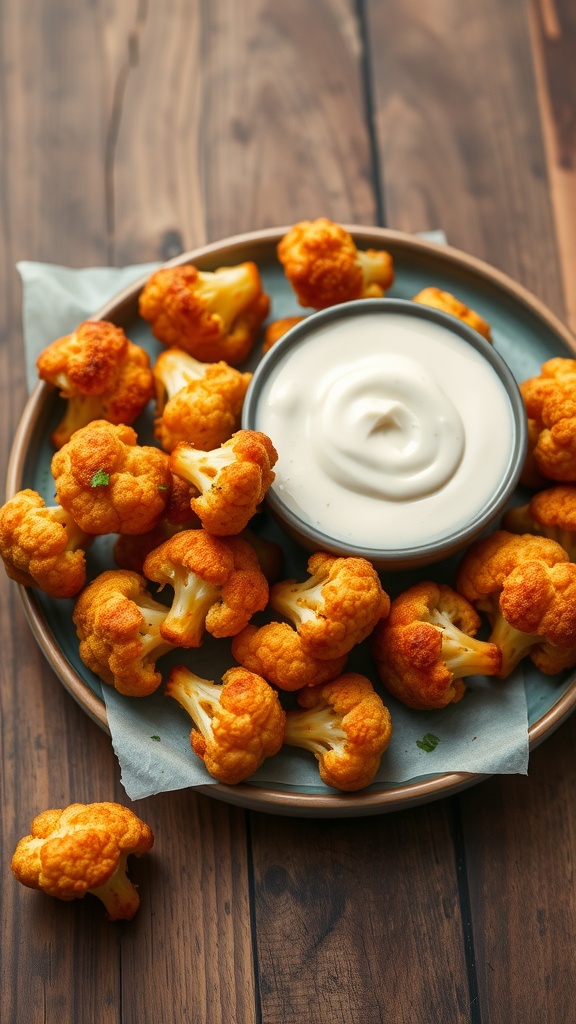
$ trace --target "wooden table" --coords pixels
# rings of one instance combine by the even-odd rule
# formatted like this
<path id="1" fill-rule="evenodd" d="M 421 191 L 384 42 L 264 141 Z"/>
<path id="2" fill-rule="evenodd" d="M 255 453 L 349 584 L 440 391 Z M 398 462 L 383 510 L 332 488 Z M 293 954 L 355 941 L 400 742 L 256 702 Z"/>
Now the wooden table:
<path id="1" fill-rule="evenodd" d="M 323 215 L 349 223 L 380 224 L 412 233 L 442 227 L 454 245 L 501 268 L 576 327 L 576 18 L 571 0 L 291 0 L 124 0 L 117 4 L 83 0 L 5 0 L 1 10 L 0 120 L 1 418 L 3 467 L 25 399 L 18 258 L 80 266 L 158 260 L 235 233 Z M 2 883 L 0 1020 L 5 1024 L 110 1024 L 331 1022 L 566 1024 L 575 1020 L 576 719 L 567 720 L 531 757 L 529 777 L 495 777 L 457 796 L 402 812 L 360 819 L 304 820 L 245 811 L 188 791 L 147 799 L 136 806 L 157 835 L 154 852 L 131 867 L 144 901 L 132 924 L 110 924 L 97 900 L 61 903 L 17 885 L 8 866 L 14 846 L 38 810 L 75 801 L 126 800 L 109 738 L 82 711 L 54 677 L 32 639 L 14 585 L 1 578 Z"/>

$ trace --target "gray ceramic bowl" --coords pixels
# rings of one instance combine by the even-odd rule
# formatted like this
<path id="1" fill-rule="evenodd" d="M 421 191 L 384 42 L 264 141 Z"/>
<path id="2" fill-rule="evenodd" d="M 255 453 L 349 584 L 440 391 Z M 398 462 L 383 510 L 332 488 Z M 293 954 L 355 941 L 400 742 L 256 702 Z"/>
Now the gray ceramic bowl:
<path id="1" fill-rule="evenodd" d="M 351 301 L 307 316 L 276 343 L 257 367 L 245 400 L 242 425 L 246 429 L 265 430 L 279 450 L 276 479 L 267 496 L 268 506 L 290 536 L 308 550 L 325 550 L 342 555 L 368 558 L 378 569 L 407 570 L 436 562 L 460 551 L 492 525 L 516 488 L 525 457 L 527 440 L 526 415 L 517 384 L 503 357 L 479 333 L 453 316 L 409 300 L 388 298 Z M 427 523 L 411 536 L 409 526 L 402 522 L 403 537 L 399 540 L 389 528 L 386 543 L 365 540 L 365 523 L 355 490 L 342 493 L 354 524 L 353 536 L 346 536 L 325 524 L 315 508 L 306 509 L 307 495 L 290 496 L 291 478 L 282 470 L 306 449 L 319 448 L 308 422 L 304 433 L 289 429 L 275 438 L 269 417 L 270 396 L 282 393 L 288 386 L 294 393 L 307 386 L 307 377 L 316 372 L 320 361 L 326 362 L 326 337 L 331 341 L 342 327 L 354 331 L 354 341 L 379 328 L 397 339 L 391 332 L 399 327 L 398 346 L 407 345 L 402 330 L 425 336 L 425 344 L 437 346 L 434 365 L 439 367 L 444 396 L 454 392 L 455 382 L 450 380 L 450 370 L 444 370 L 443 341 L 459 350 L 464 361 L 470 360 L 471 368 L 467 385 L 471 403 L 476 385 L 489 366 L 487 380 L 495 385 L 502 408 L 507 410 L 505 454 L 501 454 L 502 439 L 495 436 L 492 407 L 487 407 L 483 418 L 476 417 L 465 449 L 470 486 L 465 489 L 466 503 L 475 481 L 500 455 L 498 468 L 490 470 L 493 479 L 488 493 L 480 491 L 476 502 L 444 528 L 443 515 L 417 513 Z M 301 372 L 314 347 L 322 345 L 312 374 Z M 400 513 L 407 522 L 413 511 L 415 499 L 410 496 Z M 306 399 L 295 397 L 295 407 L 301 410 Z M 341 375 L 344 382 L 352 372 L 349 368 Z M 291 422 L 297 426 L 299 411 Z M 381 359 L 380 351 L 369 358 Z M 430 376 L 430 390 L 436 386 Z M 404 348 L 395 354 L 404 357 Z M 355 459 L 349 450 L 347 458 Z"/>

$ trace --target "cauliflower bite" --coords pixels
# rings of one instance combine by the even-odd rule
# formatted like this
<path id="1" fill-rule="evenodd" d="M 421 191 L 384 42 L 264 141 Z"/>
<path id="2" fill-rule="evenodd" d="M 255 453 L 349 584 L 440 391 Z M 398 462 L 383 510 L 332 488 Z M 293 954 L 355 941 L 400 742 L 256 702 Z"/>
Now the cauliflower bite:
<path id="1" fill-rule="evenodd" d="M 470 326 L 483 336 L 487 341 L 492 342 L 490 325 L 477 313 L 462 302 L 452 294 L 435 287 L 427 287 L 414 296 L 413 301 L 445 312 L 455 317 Z"/>
<path id="2" fill-rule="evenodd" d="M 456 587 L 479 611 L 487 613 L 492 629 L 489 641 L 500 647 L 503 657 L 499 678 L 506 678 L 524 656 L 528 656 L 544 674 L 553 674 L 576 664 L 576 565 L 569 562 L 567 552 L 554 540 L 529 534 L 515 534 L 501 530 L 472 544 L 464 556 L 458 569 Z"/>
<path id="3" fill-rule="evenodd" d="M 305 316 L 289 316 L 271 322 L 266 328 L 264 336 L 263 349 L 263 353 L 266 354 L 280 338 L 284 336 L 290 329 L 305 319 Z"/>
<path id="4" fill-rule="evenodd" d="M 148 554 L 162 543 L 182 530 L 200 528 L 200 521 L 190 507 L 191 487 L 184 480 L 172 474 L 172 481 L 165 510 L 157 524 L 153 529 L 143 534 L 134 535 L 122 534 L 117 537 L 113 549 L 114 560 L 118 566 L 142 573 L 144 562 Z"/>
<path id="5" fill-rule="evenodd" d="M 432 582 L 421 582 L 407 589 L 392 601 L 389 617 L 377 625 L 373 635 L 373 652 L 381 681 L 390 693 L 408 707 L 419 710 L 442 708 L 461 699 L 465 691 L 464 677 L 472 675 L 497 676 L 502 664 L 502 653 L 495 644 L 474 639 L 482 620 L 469 602 L 450 587 Z"/>
<path id="6" fill-rule="evenodd" d="M 273 467 L 277 460 L 277 453 L 270 439 L 261 432 L 241 429 L 219 448 L 208 452 L 198 451 L 191 444 L 183 443 L 178 444 L 170 456 L 170 466 L 173 473 L 181 477 L 198 490 L 199 496 L 191 499 L 191 506 L 208 532 L 221 536 L 235 535 L 242 532 L 258 509 L 274 477 Z"/>
<path id="7" fill-rule="evenodd" d="M 160 630 L 168 611 L 166 607 L 153 599 L 146 589 L 146 579 L 137 573 L 127 570 L 105 570 L 85 587 L 77 599 L 72 617 L 80 643 L 79 653 L 83 663 L 103 681 L 127 696 L 144 697 L 155 691 L 163 680 L 156 668 L 155 661 L 173 647 L 162 635 Z"/>
<path id="8" fill-rule="evenodd" d="M 367 677 L 356 673 L 347 673 L 321 686 L 305 688 L 298 693 L 298 702 L 305 711 L 287 711 L 284 744 L 310 750 L 317 758 L 321 780 L 327 785 L 343 791 L 356 791 L 366 787 L 372 782 L 379 767 L 382 755 L 389 745 L 392 733 L 391 715 Z"/>
<path id="9" fill-rule="evenodd" d="M 320 218 L 314 221 L 303 221 L 298 223 L 282 238 L 277 247 L 278 258 L 301 306 L 320 309 L 351 300 L 369 297 L 381 297 L 394 281 L 393 260 L 387 251 L 370 250 L 364 251 L 358 250 L 352 236 L 340 225 L 325 218 Z"/>
<path id="10" fill-rule="evenodd" d="M 117 803 L 103 802 L 90 804 L 73 803 L 64 809 L 45 810 L 32 821 L 30 834 L 19 841 L 12 859 L 12 870 L 17 880 L 29 888 L 36 889 L 64 901 L 83 898 L 87 892 L 97 897 L 104 905 L 109 920 L 132 920 L 141 901 L 136 887 L 127 876 L 127 860 L 130 855 L 141 856 L 152 848 L 154 840 L 152 830 L 129 809 Z"/>
<path id="11" fill-rule="evenodd" d="M 189 442 L 200 450 L 210 450 L 227 441 L 240 426 L 241 413 L 244 399 L 252 374 L 240 372 L 222 361 L 215 363 L 201 363 L 181 349 L 169 348 L 160 354 L 153 370 L 157 397 L 154 431 L 156 439 L 165 451 L 171 452 L 179 442 Z"/>
<path id="12" fill-rule="evenodd" d="M 183 349 L 199 360 L 209 362 L 223 360 L 235 366 L 244 361 L 251 352 L 257 333 L 269 313 L 270 299 L 264 292 L 258 268 L 254 262 L 246 262 L 236 266 L 220 268 L 213 272 L 201 271 L 192 265 L 161 268 L 151 276 L 140 295 L 139 308 L 141 316 L 150 323 L 153 334 L 161 343 Z"/>
<path id="13" fill-rule="evenodd" d="M 339 658 L 370 635 L 379 620 L 388 615 L 391 601 L 382 588 L 377 572 L 366 559 L 351 557 L 338 557 L 318 551 L 308 559 L 309 579 L 303 582 L 288 580 L 277 583 L 271 588 L 270 603 L 272 608 L 286 618 L 296 627 L 304 652 L 314 658 L 325 659 Z"/>
<path id="14" fill-rule="evenodd" d="M 172 670 L 167 683 L 166 694 L 178 701 L 194 722 L 190 737 L 191 748 L 204 763 L 209 774 L 220 782 L 234 785 L 248 778 L 258 769 L 265 759 L 277 753 L 282 746 L 286 715 L 281 706 L 277 692 L 261 677 L 243 668 L 231 668 L 223 674 L 221 686 L 202 678 L 181 665 Z"/>
<path id="15" fill-rule="evenodd" d="M 161 636 L 172 644 L 184 647 L 200 647 L 205 629 L 217 638 L 233 636 L 245 627 L 254 613 L 265 608 L 268 602 L 269 586 L 260 569 L 256 553 L 249 543 L 241 538 L 218 538 L 198 529 L 177 533 L 150 553 L 144 563 L 143 570 L 145 577 L 163 586 L 168 583 L 174 590 L 173 603 L 160 627 Z"/>
<path id="16" fill-rule="evenodd" d="M 576 359 L 552 358 L 542 365 L 540 375 L 523 382 L 520 387 L 528 419 L 529 446 L 526 464 L 521 481 L 529 486 L 540 486 L 539 478 L 561 482 L 576 482 Z"/>
<path id="17" fill-rule="evenodd" d="M 231 649 L 233 657 L 246 668 L 261 675 L 283 691 L 295 691 L 307 686 L 319 685 L 342 674 L 347 658 L 346 654 L 334 659 L 323 659 L 315 658 L 305 653 L 298 633 L 287 623 L 271 622 L 259 628 L 253 625 L 246 626 L 233 640 Z"/>
<path id="18" fill-rule="evenodd" d="M 105 419 L 113 423 L 131 424 L 154 396 L 154 383 L 148 355 L 143 349 L 129 341 L 122 328 L 108 322 L 88 320 L 79 325 L 74 333 L 52 342 L 38 357 L 37 366 L 39 377 L 57 387 L 66 403 L 65 415 L 50 437 L 57 449 L 68 441 L 74 432 L 95 419 Z"/>
<path id="19" fill-rule="evenodd" d="M 504 529 L 510 532 L 520 534 L 529 533 L 547 537 L 558 542 L 568 554 L 572 562 L 576 561 L 576 485 L 565 484 L 553 486 L 534 495 L 527 504 L 508 510 L 501 521 Z"/>
<path id="20" fill-rule="evenodd" d="M 113 533 L 142 534 L 154 528 L 164 513 L 169 498 L 172 481 L 169 456 L 158 448 L 138 445 L 136 432 L 128 425 L 113 425 L 105 420 L 97 420 L 75 432 L 71 439 L 52 458 L 51 469 L 55 480 L 57 500 L 83 530 L 94 535 Z"/>
<path id="21" fill-rule="evenodd" d="M 0 553 L 8 576 L 21 585 L 35 587 L 54 598 L 71 598 L 81 590 L 86 580 L 85 549 L 94 538 L 83 532 L 63 508 L 56 506 L 46 506 L 41 496 L 33 489 L 25 489 L 16 493 L 0 510 Z"/>

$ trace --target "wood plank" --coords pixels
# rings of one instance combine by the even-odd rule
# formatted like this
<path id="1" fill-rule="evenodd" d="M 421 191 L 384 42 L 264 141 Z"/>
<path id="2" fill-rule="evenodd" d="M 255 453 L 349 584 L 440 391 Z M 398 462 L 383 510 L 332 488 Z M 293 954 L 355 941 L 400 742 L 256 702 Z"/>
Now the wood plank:
<path id="1" fill-rule="evenodd" d="M 574 56 L 576 44 L 576 18 L 573 4 L 566 0 L 533 0 L 528 5 L 547 164 L 555 223 L 561 259 L 561 275 L 568 323 L 576 332 L 576 291 L 574 287 L 574 276 L 576 265 L 576 136 L 574 117 L 576 106 L 576 77 L 573 72 Z"/>
<path id="2" fill-rule="evenodd" d="M 424 5 L 415 0 L 394 0 L 386 5 L 367 0 L 367 31 L 374 92 L 375 128 L 379 146 L 384 206 L 389 226 L 409 231 L 443 228 L 452 244 L 488 261 L 530 289 L 558 313 L 563 314 L 563 298 L 543 142 L 537 127 L 539 115 L 534 69 L 530 57 L 530 37 L 524 0 L 489 0 L 479 5 L 470 0 L 435 0 L 434 5 Z"/>
<path id="3" fill-rule="evenodd" d="M 269 817 L 252 815 L 258 957 L 262 1001 L 267 1024 L 304 1020 L 310 1023 L 389 1020 L 425 1024 L 431 1021 L 469 1022 L 469 995 L 449 801 L 438 804 L 380 818 L 332 821 L 291 821 L 289 825 Z"/>

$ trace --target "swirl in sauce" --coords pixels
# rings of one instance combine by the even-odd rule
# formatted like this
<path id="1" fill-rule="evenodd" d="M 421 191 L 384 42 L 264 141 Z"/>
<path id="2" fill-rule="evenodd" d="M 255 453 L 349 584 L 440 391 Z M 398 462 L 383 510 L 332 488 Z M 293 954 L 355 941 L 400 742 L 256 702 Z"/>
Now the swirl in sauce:
<path id="1" fill-rule="evenodd" d="M 328 375 L 319 392 L 316 407 L 311 416 L 311 437 L 318 463 L 333 480 L 347 490 L 395 501 L 419 498 L 438 490 L 452 478 L 464 455 L 465 437 L 464 425 L 457 410 L 438 384 L 414 359 L 392 354 L 384 358 L 374 356 L 359 361 Z"/>

